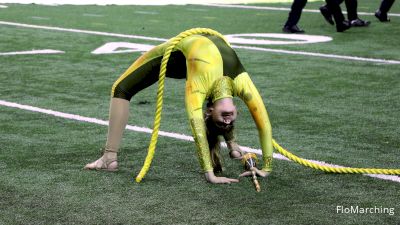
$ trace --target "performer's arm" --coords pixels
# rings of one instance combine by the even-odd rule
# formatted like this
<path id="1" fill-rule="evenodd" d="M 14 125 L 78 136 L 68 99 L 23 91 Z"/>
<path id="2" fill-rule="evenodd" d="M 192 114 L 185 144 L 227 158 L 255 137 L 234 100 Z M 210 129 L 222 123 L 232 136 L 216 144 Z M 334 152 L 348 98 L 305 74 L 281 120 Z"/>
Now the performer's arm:
<path id="1" fill-rule="evenodd" d="M 192 132 L 197 149 L 197 153 L 200 165 L 204 172 L 213 171 L 210 155 L 209 147 L 206 134 L 206 128 L 203 115 L 202 108 L 203 103 L 205 98 L 205 94 L 201 94 L 199 90 L 193 91 L 191 85 L 187 83 L 186 92 L 186 97 L 185 101 L 186 103 L 186 109 L 188 116 Z"/>
<path id="2" fill-rule="evenodd" d="M 191 86 L 190 82 L 187 82 L 186 87 L 186 98 L 185 100 L 186 104 L 186 108 L 190 122 L 190 124 L 197 149 L 197 153 L 200 164 L 205 174 L 207 181 L 214 183 L 225 183 L 238 182 L 238 179 L 232 179 L 224 177 L 216 177 L 213 170 L 208 142 L 206 134 L 206 127 L 202 107 L 205 99 L 206 93 L 201 92 L 200 90 L 196 90 Z"/>
<path id="3" fill-rule="evenodd" d="M 241 159 L 244 153 L 243 152 L 240 148 L 241 147 L 237 144 L 234 131 L 234 127 L 232 127 L 232 128 L 224 133 L 223 136 L 227 145 L 227 149 L 228 148 L 230 152 L 229 153 L 230 157 L 234 159 Z"/>
<path id="4" fill-rule="evenodd" d="M 237 96 L 243 100 L 247 106 L 256 124 L 258 130 L 264 164 L 261 171 L 268 172 L 272 172 L 272 159 L 273 155 L 272 136 L 272 131 L 271 126 L 267 112 L 266 108 L 260 95 L 258 91 L 251 80 L 248 74 L 246 72 L 241 74 L 234 79 L 234 83 L 235 89 Z"/>

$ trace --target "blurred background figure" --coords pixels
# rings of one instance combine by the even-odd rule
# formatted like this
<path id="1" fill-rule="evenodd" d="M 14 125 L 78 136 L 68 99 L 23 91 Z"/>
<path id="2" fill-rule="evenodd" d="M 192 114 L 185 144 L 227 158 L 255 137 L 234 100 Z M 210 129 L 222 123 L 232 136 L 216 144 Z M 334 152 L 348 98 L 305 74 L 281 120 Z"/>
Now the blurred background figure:
<path id="1" fill-rule="evenodd" d="M 387 14 L 392 6 L 395 0 L 382 0 L 381 4 L 379 8 L 375 13 L 375 17 L 379 19 L 379 21 L 384 22 L 389 22 L 390 20 Z"/>
<path id="2" fill-rule="evenodd" d="M 358 4 L 357 0 L 340 0 L 336 0 L 338 5 L 342 4 L 343 2 L 344 1 L 346 6 L 347 12 L 348 24 L 349 22 L 350 26 L 357 27 L 364 27 L 369 25 L 371 21 L 365 21 L 359 18 L 358 15 L 357 10 Z M 324 17 L 326 21 L 332 25 L 334 25 L 333 16 L 331 11 L 327 4 L 324 5 L 319 8 L 321 13 Z"/>
<path id="3" fill-rule="evenodd" d="M 331 24 L 337 23 L 336 24 L 336 28 L 337 32 L 342 32 L 350 28 L 351 25 L 350 25 L 349 21 L 345 20 L 345 18 L 340 7 L 341 0 L 326 0 L 326 8 L 329 11 L 325 11 L 324 12 L 325 8 L 320 9 L 321 12 L 325 19 Z M 333 16 L 334 22 L 332 19 Z"/>
<path id="4" fill-rule="evenodd" d="M 291 11 L 289 13 L 288 18 L 283 28 L 282 29 L 283 32 L 288 33 L 304 33 L 305 31 L 298 27 L 297 24 L 299 22 L 303 8 L 304 8 L 307 2 L 307 0 L 294 0 L 291 7 Z"/>

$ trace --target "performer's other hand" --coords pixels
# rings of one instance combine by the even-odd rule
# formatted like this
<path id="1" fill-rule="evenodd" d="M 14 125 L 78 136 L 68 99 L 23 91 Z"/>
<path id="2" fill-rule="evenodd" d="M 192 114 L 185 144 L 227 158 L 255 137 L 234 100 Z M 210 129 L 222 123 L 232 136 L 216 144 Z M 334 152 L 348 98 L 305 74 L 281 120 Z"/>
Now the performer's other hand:
<path id="1" fill-rule="evenodd" d="M 251 171 L 246 171 L 239 175 L 239 177 L 252 176 L 252 171 L 255 171 L 257 175 L 261 177 L 265 177 L 269 176 L 270 172 L 262 171 L 264 170 L 259 170 L 258 168 L 254 167 L 253 168 L 252 166 Z"/>
<path id="2" fill-rule="evenodd" d="M 212 171 L 208 171 L 210 172 L 206 172 L 205 175 L 207 181 L 214 184 L 225 184 L 236 183 L 240 181 L 238 179 L 234 179 L 225 177 L 219 177 L 215 176 L 214 172 Z"/>

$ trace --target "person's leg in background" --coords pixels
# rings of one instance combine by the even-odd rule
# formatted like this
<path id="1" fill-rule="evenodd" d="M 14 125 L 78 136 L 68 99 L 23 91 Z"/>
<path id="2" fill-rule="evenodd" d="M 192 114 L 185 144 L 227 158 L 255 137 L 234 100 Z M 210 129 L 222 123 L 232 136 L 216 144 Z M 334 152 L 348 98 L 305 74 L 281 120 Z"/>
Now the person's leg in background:
<path id="1" fill-rule="evenodd" d="M 371 23 L 369 21 L 365 21 L 360 19 L 357 12 L 358 4 L 357 0 L 345 0 L 345 2 L 348 16 L 348 20 L 351 26 L 360 27 L 367 26 Z M 334 22 L 331 10 L 328 8 L 327 3 L 319 8 L 321 13 L 325 19 L 329 24 L 334 25 Z M 340 5 L 344 0 L 337 0 L 337 4 Z"/>
<path id="2" fill-rule="evenodd" d="M 369 25 L 370 23 L 370 21 L 365 21 L 360 19 L 357 12 L 358 4 L 357 0 L 345 0 L 345 4 L 347 9 L 347 16 L 351 26 L 358 27 L 364 27 Z"/>
<path id="3" fill-rule="evenodd" d="M 337 32 L 342 32 L 350 28 L 350 25 L 348 21 L 346 21 L 343 14 L 339 4 L 340 2 L 336 0 L 326 0 L 327 7 L 328 7 L 332 14 L 335 22 L 336 24 L 336 28 Z"/>
<path id="4" fill-rule="evenodd" d="M 395 0 L 382 0 L 382 1 L 379 8 L 375 13 L 375 17 L 376 17 L 382 22 L 389 22 L 390 20 L 387 14 L 392 6 Z"/>
<path id="5" fill-rule="evenodd" d="M 288 33 L 304 33 L 304 30 L 300 29 L 297 25 L 300 19 L 302 11 L 305 6 L 307 2 L 307 0 L 294 0 L 291 7 L 291 11 L 289 13 L 288 18 L 283 28 L 282 29 L 283 32 Z"/>

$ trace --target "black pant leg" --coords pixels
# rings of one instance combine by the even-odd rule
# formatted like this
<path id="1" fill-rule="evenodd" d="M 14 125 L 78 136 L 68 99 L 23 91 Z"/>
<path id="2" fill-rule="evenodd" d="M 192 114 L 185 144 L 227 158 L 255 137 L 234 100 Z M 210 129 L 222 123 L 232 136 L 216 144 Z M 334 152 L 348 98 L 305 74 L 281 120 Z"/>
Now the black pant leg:
<path id="1" fill-rule="evenodd" d="M 337 24 L 342 24 L 344 20 L 345 19 L 341 9 L 337 0 L 326 0 L 326 3 L 333 16 L 336 23 Z"/>
<path id="2" fill-rule="evenodd" d="M 381 4 L 379 9 L 382 13 L 387 14 L 392 6 L 395 0 L 382 0 Z"/>
<path id="3" fill-rule="evenodd" d="M 337 4 L 339 5 L 343 3 L 345 1 L 343 0 L 336 0 Z M 328 5 L 327 2 L 326 3 L 323 7 L 329 8 L 328 9 L 332 14 L 332 11 L 330 10 Z"/>
<path id="4" fill-rule="evenodd" d="M 289 13 L 288 19 L 286 23 L 285 22 L 285 26 L 289 26 L 290 27 L 296 25 L 300 19 L 302 11 L 305 6 L 307 2 L 307 0 L 294 0 L 291 7 L 291 11 Z"/>
<path id="5" fill-rule="evenodd" d="M 357 10 L 358 4 L 357 0 L 345 0 L 345 4 L 347 9 L 347 16 L 349 21 L 350 21 L 354 20 L 358 18 Z"/>

